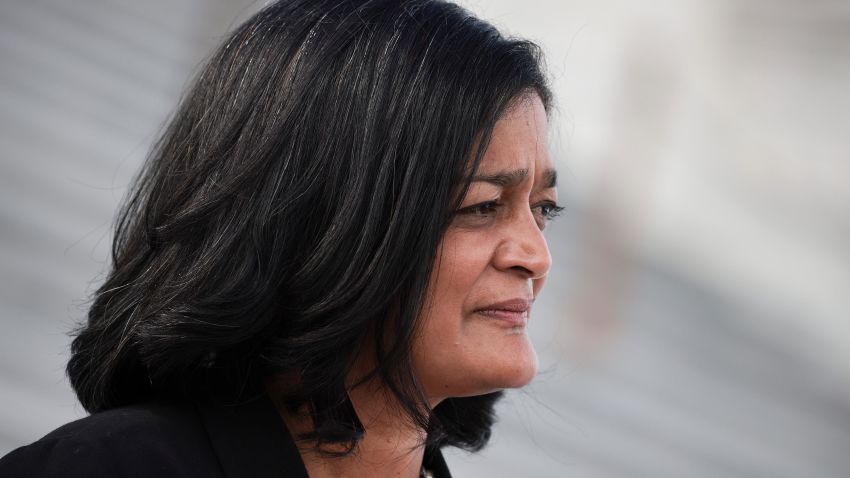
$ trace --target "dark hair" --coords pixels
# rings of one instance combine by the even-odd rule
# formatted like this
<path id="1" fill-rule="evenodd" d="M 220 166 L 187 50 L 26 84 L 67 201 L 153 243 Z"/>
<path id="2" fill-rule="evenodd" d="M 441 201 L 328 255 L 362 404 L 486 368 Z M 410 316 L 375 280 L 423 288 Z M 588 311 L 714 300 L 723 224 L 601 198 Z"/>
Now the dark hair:
<path id="1" fill-rule="evenodd" d="M 476 451 L 488 441 L 497 394 L 447 399 L 430 411 L 413 375 L 409 352 L 438 244 L 487 144 L 496 120 L 512 101 L 528 93 L 537 93 L 548 110 L 551 98 L 541 71 L 539 49 L 528 41 L 505 38 L 496 29 L 453 4 L 434 0 L 287 0 L 269 5 L 235 30 L 201 70 L 145 164 L 117 219 L 110 274 L 94 295 L 87 323 L 76 333 L 67 372 L 83 407 L 95 412 L 151 398 L 186 399 L 205 397 L 240 399 L 260 392 L 262 378 L 278 372 L 297 372 L 300 386 L 287 397 L 296 406 L 306 405 L 317 427 L 312 437 L 318 443 L 356 444 L 363 430 L 347 398 L 345 377 L 362 346 L 373 347 L 379 365 L 372 375 L 380 378 L 416 424 L 428 428 L 428 446 L 453 445 Z"/>

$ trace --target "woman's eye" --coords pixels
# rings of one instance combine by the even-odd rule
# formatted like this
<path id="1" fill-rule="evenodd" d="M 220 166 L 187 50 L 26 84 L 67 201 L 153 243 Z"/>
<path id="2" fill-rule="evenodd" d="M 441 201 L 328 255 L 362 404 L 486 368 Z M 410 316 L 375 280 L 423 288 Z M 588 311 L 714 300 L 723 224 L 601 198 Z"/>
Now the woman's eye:
<path id="1" fill-rule="evenodd" d="M 465 207 L 458 210 L 455 214 L 462 215 L 467 215 L 488 216 L 496 213 L 500 205 L 497 201 L 489 201 Z"/>
<path id="2" fill-rule="evenodd" d="M 505 206 L 497 200 L 480 203 L 458 209 L 455 214 L 456 220 L 462 221 L 461 224 L 465 223 L 469 225 L 479 225 L 488 224 L 498 216 L 501 208 Z M 559 215 L 564 208 L 551 201 L 544 201 L 531 207 L 535 220 L 540 228 L 543 229 L 547 222 Z"/>
<path id="3" fill-rule="evenodd" d="M 486 226 L 493 224 L 496 220 L 499 214 L 499 209 L 503 206 L 497 201 L 488 201 L 468 206 L 458 209 L 455 213 L 453 222 L 456 226 L 463 227 L 474 228 Z"/>
<path id="4" fill-rule="evenodd" d="M 535 205 L 534 207 L 538 212 L 538 214 L 542 221 L 544 223 L 557 217 L 564 209 L 563 207 L 559 206 L 555 203 L 550 201 L 548 201 Z"/>

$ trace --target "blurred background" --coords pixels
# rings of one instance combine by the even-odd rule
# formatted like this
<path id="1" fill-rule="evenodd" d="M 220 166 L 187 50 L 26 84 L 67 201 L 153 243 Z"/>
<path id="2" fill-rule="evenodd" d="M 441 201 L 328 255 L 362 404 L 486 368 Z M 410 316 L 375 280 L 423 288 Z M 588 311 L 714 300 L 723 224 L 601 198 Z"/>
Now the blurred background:
<path id="1" fill-rule="evenodd" d="M 552 121 L 552 149 L 558 160 L 561 200 L 568 208 L 547 232 L 555 263 L 548 285 L 536 307 L 531 329 L 542 361 L 538 379 L 524 390 L 510 392 L 502 403 L 492 445 L 476 456 L 452 451 L 447 458 L 456 477 L 850 477 L 850 3 L 839 0 L 474 0 L 459 2 L 508 32 L 542 44 L 559 104 Z M 61 424 L 84 415 L 63 375 L 71 330 L 86 314 L 86 300 L 106 272 L 113 214 L 132 177 L 196 67 L 229 29 L 263 5 L 245 0 L 76 0 L 4 0 L 0 5 L 0 455 L 36 439 Z"/>

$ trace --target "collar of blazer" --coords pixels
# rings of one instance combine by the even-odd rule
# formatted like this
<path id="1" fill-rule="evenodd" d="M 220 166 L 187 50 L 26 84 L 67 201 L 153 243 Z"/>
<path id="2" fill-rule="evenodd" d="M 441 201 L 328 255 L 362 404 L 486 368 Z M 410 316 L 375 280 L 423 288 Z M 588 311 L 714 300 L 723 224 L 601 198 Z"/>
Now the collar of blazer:
<path id="1" fill-rule="evenodd" d="M 279 416 L 270 399 L 263 395 L 252 400 L 233 405 L 202 403 L 198 407 L 203 423 L 222 468 L 227 478 L 276 477 L 309 478 L 294 441 Z"/>
<path id="2" fill-rule="evenodd" d="M 209 402 L 198 404 L 199 413 L 216 455 L 227 478 L 263 478 L 268 477 L 309 478 L 295 443 L 270 399 L 264 394 L 251 400 L 231 405 L 214 404 Z M 440 450 L 428 451 L 424 458 L 424 467 L 438 478 L 452 478 Z"/>

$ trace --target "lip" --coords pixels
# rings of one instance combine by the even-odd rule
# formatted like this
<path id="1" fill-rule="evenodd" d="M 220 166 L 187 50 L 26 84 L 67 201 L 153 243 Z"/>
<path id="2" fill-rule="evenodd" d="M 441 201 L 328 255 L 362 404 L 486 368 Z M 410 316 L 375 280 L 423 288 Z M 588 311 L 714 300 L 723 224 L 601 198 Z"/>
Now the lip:
<path id="1" fill-rule="evenodd" d="M 476 309 L 474 312 L 482 316 L 502 321 L 506 326 L 513 327 L 523 327 L 527 325 L 529 312 L 534 299 L 517 298 L 490 304 Z"/>

